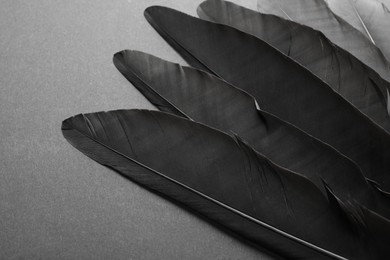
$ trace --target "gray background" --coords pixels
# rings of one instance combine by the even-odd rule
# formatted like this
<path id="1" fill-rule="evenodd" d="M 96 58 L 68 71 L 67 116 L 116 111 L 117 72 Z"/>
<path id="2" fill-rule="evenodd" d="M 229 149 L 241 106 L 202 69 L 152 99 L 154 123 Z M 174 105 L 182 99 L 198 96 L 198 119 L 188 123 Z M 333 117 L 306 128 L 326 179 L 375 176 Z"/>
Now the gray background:
<path id="1" fill-rule="evenodd" d="M 155 109 L 120 74 L 112 64 L 112 54 L 123 49 L 138 49 L 172 61 L 184 63 L 182 59 L 166 44 L 144 19 L 143 12 L 146 7 L 152 5 L 164 5 L 195 15 L 199 0 L 142 0 L 98 0 L 94 1 L 78 0 L 0 0 L 0 113 L 1 117 L 0 128 L 1 137 L 0 150 L 0 259 L 101 259 L 105 258 L 132 259 L 269 259 L 265 255 L 253 249 L 172 203 L 127 180 L 84 156 L 68 144 L 62 136 L 60 126 L 63 119 L 79 113 L 126 108 L 138 108 Z M 254 9 L 256 0 L 234 1 Z"/>

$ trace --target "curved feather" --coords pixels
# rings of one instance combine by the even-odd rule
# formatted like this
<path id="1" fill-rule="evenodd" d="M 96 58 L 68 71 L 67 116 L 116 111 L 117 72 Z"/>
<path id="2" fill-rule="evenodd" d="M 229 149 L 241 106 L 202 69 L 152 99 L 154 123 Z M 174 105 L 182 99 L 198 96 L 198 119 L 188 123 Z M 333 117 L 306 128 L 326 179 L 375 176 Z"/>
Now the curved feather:
<path id="1" fill-rule="evenodd" d="M 263 13 L 273 14 L 308 26 L 323 33 L 329 39 L 335 44 L 349 52 L 365 64 L 373 69 L 386 80 L 390 82 L 390 65 L 381 51 L 364 35 L 332 12 L 323 0 L 310 0 L 306 1 L 294 0 L 258 0 L 258 10 Z"/>
<path id="2" fill-rule="evenodd" d="M 389 32 L 390 24 L 390 11 L 385 4 L 377 0 L 325 0 L 333 12 L 342 18 L 360 31 L 367 34 L 374 44 L 380 48 L 389 61 L 390 58 L 390 36 Z"/>
<path id="3" fill-rule="evenodd" d="M 203 19 L 231 26 L 257 37 L 266 42 L 308 69 L 354 105 L 363 113 L 369 117 L 385 129 L 390 129 L 390 118 L 388 108 L 387 90 L 390 89 L 390 83 L 382 79 L 378 74 L 347 52 L 330 42 L 323 34 L 308 27 L 289 21 L 285 20 L 273 15 L 262 14 L 229 2 L 221 0 L 209 0 L 202 3 L 198 8 L 198 15 Z"/>
<path id="4" fill-rule="evenodd" d="M 379 183 L 385 191 L 390 190 L 390 135 L 362 114 L 311 72 L 259 39 L 230 27 L 201 20 L 169 8 L 155 6 L 147 8 L 144 15 L 151 24 L 191 65 L 208 71 L 222 78 L 233 85 L 247 92 L 255 97 L 263 110 L 271 113 L 291 123 L 306 132 L 329 144 L 353 160 L 360 166 L 367 177 Z"/>
<path id="5" fill-rule="evenodd" d="M 290 258 L 300 258 L 304 257 L 319 258 L 344 256 L 359 259 L 370 257 L 383 257 L 389 253 L 380 251 L 365 238 L 359 239 L 348 225 L 349 222 L 339 216 L 319 190 L 307 179 L 277 166 L 253 150 L 240 140 L 232 138 L 220 132 L 194 122 L 159 112 L 147 111 L 121 110 L 80 115 L 65 120 L 62 125 L 62 130 L 65 137 L 72 145 L 96 161 L 154 190 L 161 192 L 257 242 Z"/>
<path id="6" fill-rule="evenodd" d="M 305 133 L 293 126 L 266 112 L 256 108 L 256 101 L 252 96 L 205 72 L 166 61 L 142 52 L 126 50 L 114 54 L 114 64 L 123 75 L 160 110 L 191 119 L 227 133 L 234 132 L 246 141 L 256 150 L 277 164 L 292 171 L 302 174 L 322 188 L 322 179 L 334 190 L 337 195 L 345 200 L 357 201 L 361 204 L 389 218 L 390 217 L 389 206 L 382 196 L 377 196 L 365 180 L 359 168 L 350 160 L 329 146 Z"/>

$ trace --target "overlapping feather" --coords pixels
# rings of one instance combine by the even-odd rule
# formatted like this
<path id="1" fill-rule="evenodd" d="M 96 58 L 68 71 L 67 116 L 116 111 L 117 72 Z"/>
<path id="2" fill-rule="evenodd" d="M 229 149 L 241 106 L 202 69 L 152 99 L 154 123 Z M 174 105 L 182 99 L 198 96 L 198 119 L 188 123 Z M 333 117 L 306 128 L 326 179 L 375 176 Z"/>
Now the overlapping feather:
<path id="1" fill-rule="evenodd" d="M 388 61 L 378 47 L 367 37 L 344 20 L 332 12 L 324 0 L 307 0 L 303 1 L 299 0 L 258 0 L 258 10 L 262 13 L 274 14 L 274 15 L 306 25 L 316 30 L 323 32 L 325 36 L 335 44 L 347 51 L 380 74 L 385 80 L 390 81 L 390 66 Z"/>
<path id="2" fill-rule="evenodd" d="M 381 126 L 389 131 L 390 127 L 390 121 L 387 92 L 390 87 L 390 82 L 383 80 L 380 76 L 349 53 L 335 45 L 325 37 L 322 33 L 305 26 L 289 21 L 283 19 L 273 15 L 262 14 L 222 0 L 209 0 L 202 3 L 198 9 L 198 13 L 201 18 L 210 21 L 228 25 L 255 36 L 266 42 L 308 69 L 314 74 L 329 84 L 329 86 L 353 104 L 361 111 Z"/>
<path id="3" fill-rule="evenodd" d="M 199 7 L 198 12 L 203 19 L 226 24 L 236 28 L 200 20 L 168 8 L 152 7 L 145 10 L 145 16 L 155 29 L 195 68 L 184 67 L 138 51 L 123 51 L 114 55 L 114 63 L 123 75 L 155 105 L 161 110 L 175 115 L 150 111 L 122 110 L 78 115 L 63 121 L 62 131 L 66 139 L 83 153 L 100 163 L 191 208 L 248 239 L 261 247 L 269 249 L 281 256 L 294 259 L 346 259 L 385 259 L 390 257 L 389 191 L 390 187 L 390 143 L 388 110 L 390 69 L 388 62 L 377 46 L 386 54 L 388 50 L 387 17 L 387 0 L 347 0 L 343 1 L 323 0 L 259 0 L 259 10 L 311 26 L 325 35 L 302 25 L 273 16 L 255 12 L 221 0 L 208 0 Z M 382 127 L 377 125 L 334 91 L 341 94 Z"/>
<path id="4" fill-rule="evenodd" d="M 386 205 L 383 196 L 374 193 L 374 189 L 366 182 L 360 169 L 357 165 L 334 149 L 273 115 L 261 110 L 261 102 L 258 106 L 252 96 L 205 72 L 165 61 L 151 55 L 136 51 L 123 51 L 114 55 L 114 63 L 121 73 L 157 107 L 162 111 L 188 118 L 213 127 L 227 133 L 235 133 L 246 141 L 256 150 L 277 164 L 290 170 L 304 175 L 319 187 L 323 188 L 323 182 L 327 183 L 336 194 L 343 199 L 356 201 L 365 206 L 390 218 L 390 205 Z"/>
<path id="5" fill-rule="evenodd" d="M 169 8 L 155 6 L 148 8 L 145 12 L 146 17 L 151 24 L 183 57 L 191 65 L 208 71 L 222 78 L 228 82 L 252 95 L 261 104 L 261 108 L 291 123 L 306 132 L 329 144 L 356 162 L 362 169 L 366 176 L 380 184 L 386 191 L 390 190 L 390 148 L 390 135 L 362 114 L 311 72 L 259 39 L 230 27 L 201 20 Z"/>

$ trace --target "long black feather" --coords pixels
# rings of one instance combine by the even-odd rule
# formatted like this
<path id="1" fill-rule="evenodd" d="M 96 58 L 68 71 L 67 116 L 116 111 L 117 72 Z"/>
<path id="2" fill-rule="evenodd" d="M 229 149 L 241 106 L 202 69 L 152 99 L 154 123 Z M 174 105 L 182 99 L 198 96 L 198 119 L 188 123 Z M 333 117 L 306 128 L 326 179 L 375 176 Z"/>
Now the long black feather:
<path id="1" fill-rule="evenodd" d="M 114 54 L 114 63 L 118 70 L 160 110 L 191 119 L 216 128 L 227 133 L 234 132 L 246 141 L 256 150 L 277 164 L 290 170 L 304 175 L 321 188 L 323 179 L 338 196 L 345 200 L 358 202 L 390 219 L 390 211 L 388 203 L 382 195 L 374 194 L 372 189 L 365 180 L 359 168 L 350 160 L 329 146 L 274 116 L 256 107 L 256 101 L 248 94 L 205 72 L 165 61 L 156 57 L 142 52 L 125 50 Z"/>
<path id="2" fill-rule="evenodd" d="M 376 258 L 389 256 L 388 250 L 371 243 L 370 236 L 358 237 L 354 231 L 355 223 L 345 218 L 340 217 L 333 201 L 328 201 L 312 182 L 301 176 L 279 167 L 255 152 L 238 138 L 234 139 L 220 132 L 194 122 L 159 112 L 126 110 L 79 115 L 65 120 L 62 125 L 62 131 L 66 139 L 75 147 L 91 158 L 148 187 L 163 193 L 232 229 L 260 244 L 290 258 L 341 258 L 341 256 L 358 259 Z"/>
<path id="3" fill-rule="evenodd" d="M 331 87 L 354 105 L 361 111 L 385 129 L 390 130 L 390 118 L 388 109 L 388 91 L 390 88 L 390 83 L 381 78 L 378 74 L 349 53 L 335 45 L 320 32 L 316 31 L 309 27 L 285 20 L 274 15 L 262 14 L 227 1 L 219 0 L 207 0 L 198 7 L 198 15 L 203 19 L 219 23 L 228 25 L 260 38 L 302 65 L 327 83 Z"/>
<path id="4" fill-rule="evenodd" d="M 293 124 L 308 133 L 331 145 L 356 162 L 362 169 L 366 176 L 380 184 L 386 191 L 390 190 L 390 137 L 388 133 L 366 117 L 312 73 L 264 42 L 257 38 L 230 27 L 201 20 L 171 9 L 157 6 L 146 9 L 145 16 L 150 23 L 191 65 L 208 71 L 218 76 L 253 95 L 260 104 L 262 109 L 275 115 Z"/>

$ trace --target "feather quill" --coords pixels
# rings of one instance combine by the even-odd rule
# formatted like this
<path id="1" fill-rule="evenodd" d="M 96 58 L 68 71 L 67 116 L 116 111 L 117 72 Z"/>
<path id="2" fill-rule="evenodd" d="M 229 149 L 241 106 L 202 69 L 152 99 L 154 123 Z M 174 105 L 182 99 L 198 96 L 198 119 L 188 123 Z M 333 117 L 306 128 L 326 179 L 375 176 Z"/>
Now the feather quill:
<path id="1" fill-rule="evenodd" d="M 322 0 L 311 0 L 307 1 L 293 0 L 258 0 L 258 10 L 262 13 L 274 14 L 280 17 L 294 21 L 308 26 L 323 33 L 329 39 L 335 44 L 349 52 L 365 64 L 373 69 L 386 80 L 390 82 L 390 64 L 378 47 L 373 44 L 371 40 L 341 18 L 333 13 L 327 4 Z"/>
<path id="2" fill-rule="evenodd" d="M 255 36 L 266 42 L 308 69 L 354 105 L 363 113 L 369 117 L 385 129 L 390 129 L 390 118 L 388 108 L 388 103 L 387 90 L 390 89 L 390 83 L 384 80 L 374 71 L 362 63 L 349 53 L 338 47 L 328 40 L 322 33 L 305 26 L 289 21 L 283 19 L 273 15 L 262 14 L 227 1 L 219 0 L 209 0 L 202 3 L 198 8 L 198 14 L 202 19 L 228 25 Z"/>
<path id="3" fill-rule="evenodd" d="M 318 186 L 322 188 L 322 181 L 326 182 L 338 196 L 345 200 L 354 200 L 390 219 L 389 206 L 382 196 L 374 193 L 372 189 L 365 180 L 359 168 L 350 160 L 329 146 L 303 132 L 295 127 L 260 109 L 252 96 L 205 72 L 166 61 L 142 52 L 126 50 L 114 54 L 114 64 L 123 75 L 160 110 L 193 120 L 215 128 L 227 133 L 233 132 L 245 140 L 256 150 L 277 164 L 292 171 L 305 175 Z"/>
<path id="4" fill-rule="evenodd" d="M 210 72 L 252 95 L 260 103 L 263 110 L 273 114 L 291 123 L 306 132 L 329 144 L 356 162 L 362 169 L 366 176 L 380 184 L 385 191 L 390 190 L 390 135 L 362 114 L 311 72 L 259 39 L 230 27 L 201 20 L 171 9 L 156 6 L 147 8 L 144 15 L 154 28 L 193 66 Z"/>
<path id="5" fill-rule="evenodd" d="M 80 115 L 65 120 L 62 125 L 62 131 L 66 139 L 76 148 L 96 161 L 150 188 L 181 202 L 197 211 L 256 242 L 289 258 L 341 258 L 345 257 L 364 259 L 368 257 L 388 257 L 388 251 L 370 242 L 369 236 L 358 238 L 353 230 L 355 223 L 339 216 L 332 200 L 328 201 L 318 189 L 306 178 L 279 167 L 255 152 L 238 138 L 234 138 L 200 124 L 164 113 L 151 111 L 121 110 Z M 305 230 L 309 223 L 310 231 Z"/>
<path id="6" fill-rule="evenodd" d="M 360 31 L 367 34 L 374 44 L 379 47 L 387 58 L 389 61 L 390 55 L 390 36 L 389 32 L 390 24 L 390 11 L 386 5 L 377 0 L 325 0 L 332 11 Z"/>

